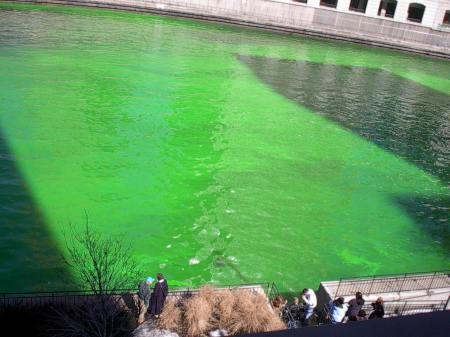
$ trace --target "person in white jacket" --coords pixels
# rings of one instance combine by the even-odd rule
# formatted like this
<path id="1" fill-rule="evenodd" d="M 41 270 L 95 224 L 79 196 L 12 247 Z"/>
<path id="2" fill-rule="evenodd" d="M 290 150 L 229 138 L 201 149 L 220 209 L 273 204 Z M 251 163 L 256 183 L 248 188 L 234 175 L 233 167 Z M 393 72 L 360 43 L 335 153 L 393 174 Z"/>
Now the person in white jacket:
<path id="1" fill-rule="evenodd" d="M 304 288 L 302 292 L 302 301 L 305 305 L 305 313 L 304 324 L 305 326 L 309 325 L 309 321 L 312 315 L 313 315 L 314 309 L 317 305 L 317 298 L 315 292 L 311 289 Z"/>

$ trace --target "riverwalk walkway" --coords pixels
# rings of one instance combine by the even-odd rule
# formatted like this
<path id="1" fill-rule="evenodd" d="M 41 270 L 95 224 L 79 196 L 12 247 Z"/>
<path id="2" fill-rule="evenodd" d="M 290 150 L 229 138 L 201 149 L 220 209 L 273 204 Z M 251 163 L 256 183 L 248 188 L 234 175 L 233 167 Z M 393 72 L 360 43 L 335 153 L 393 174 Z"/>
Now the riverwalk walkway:
<path id="1" fill-rule="evenodd" d="M 386 317 L 391 317 L 446 310 L 450 310 L 450 271 L 437 271 L 435 272 L 413 273 L 365 277 L 345 278 L 335 281 L 329 281 L 321 282 L 317 291 L 318 305 L 316 310 L 319 315 L 324 307 L 331 300 L 341 296 L 348 302 L 358 290 L 362 292 L 369 310 L 370 301 L 375 301 L 380 295 L 384 299 Z M 17 307 L 32 308 L 49 305 L 74 305 L 88 301 L 95 296 L 91 291 L 62 291 L 58 292 L 12 293 L 0 293 L 0 309 L 8 307 Z M 220 286 L 214 286 L 219 291 L 223 289 L 236 289 L 245 290 L 265 295 L 270 303 L 280 294 L 275 282 Z M 116 297 L 131 311 L 137 311 L 137 288 L 111 291 L 108 295 Z M 170 288 L 168 296 L 174 298 L 198 294 L 199 288 L 185 288 Z"/>

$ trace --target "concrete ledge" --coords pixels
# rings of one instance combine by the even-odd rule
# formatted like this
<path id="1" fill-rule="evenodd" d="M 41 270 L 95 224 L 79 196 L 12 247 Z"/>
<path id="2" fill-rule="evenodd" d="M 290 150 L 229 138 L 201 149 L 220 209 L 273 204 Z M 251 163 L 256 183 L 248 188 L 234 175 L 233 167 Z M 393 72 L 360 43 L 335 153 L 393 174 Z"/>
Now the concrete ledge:
<path id="1" fill-rule="evenodd" d="M 241 18 L 231 17 L 236 13 L 227 15 L 200 14 L 195 12 L 196 9 L 173 5 L 161 4 L 157 2 L 114 0 L 97 1 L 91 0 L 0 0 L 2 2 L 30 3 L 37 4 L 49 4 L 79 6 L 139 12 L 192 19 L 248 27 L 292 35 L 308 36 L 316 38 L 349 42 L 363 45 L 372 46 L 424 55 L 444 59 L 450 59 L 450 50 L 447 48 L 433 48 L 426 45 L 390 40 L 374 39 L 370 37 L 342 32 L 333 31 L 316 28 L 294 27 L 290 25 L 284 25 L 273 22 L 256 22 L 253 18 L 243 14 Z"/>

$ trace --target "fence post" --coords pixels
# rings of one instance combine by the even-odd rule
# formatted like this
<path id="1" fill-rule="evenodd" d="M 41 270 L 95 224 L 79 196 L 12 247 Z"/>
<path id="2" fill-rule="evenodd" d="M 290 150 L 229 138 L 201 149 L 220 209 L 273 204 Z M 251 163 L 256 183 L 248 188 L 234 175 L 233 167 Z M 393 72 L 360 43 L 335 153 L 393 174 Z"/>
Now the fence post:
<path id="1" fill-rule="evenodd" d="M 336 289 L 336 291 L 334 295 L 334 299 L 335 298 L 339 295 L 338 292 L 339 291 L 342 280 L 343 279 L 339 279 L 338 285 Z"/>
<path id="2" fill-rule="evenodd" d="M 402 317 L 405 310 L 407 304 L 406 300 L 405 303 L 403 307 L 401 313 L 401 315 Z"/>
<path id="3" fill-rule="evenodd" d="M 450 310 L 450 295 L 449 295 L 446 303 L 444 307 L 443 306 L 443 311 L 446 310 Z"/>
<path id="4" fill-rule="evenodd" d="M 436 276 L 437 272 L 436 271 L 433 275 L 433 277 L 432 277 L 428 288 L 427 291 L 430 291 L 431 287 L 432 289 L 433 282 Z"/>
<path id="5" fill-rule="evenodd" d="M 399 290 L 399 294 L 403 289 L 403 287 L 405 283 L 407 278 L 407 274 L 405 273 L 403 278 L 402 283 Z"/>
<path id="6" fill-rule="evenodd" d="M 371 294 L 371 293 L 375 279 L 375 276 L 373 276 L 370 288 L 369 287 L 369 292 L 367 293 Z"/>

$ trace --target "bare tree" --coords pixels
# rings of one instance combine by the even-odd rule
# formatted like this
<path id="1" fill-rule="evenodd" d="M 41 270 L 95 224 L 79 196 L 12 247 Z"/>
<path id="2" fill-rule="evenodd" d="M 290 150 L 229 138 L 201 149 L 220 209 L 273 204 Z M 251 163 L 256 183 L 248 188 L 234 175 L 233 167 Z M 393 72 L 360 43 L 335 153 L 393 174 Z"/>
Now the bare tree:
<path id="1" fill-rule="evenodd" d="M 88 215 L 86 213 L 86 221 L 83 230 L 77 230 L 72 224 L 64 234 L 67 252 L 64 257 L 64 261 L 76 275 L 83 289 L 87 288 L 95 294 L 105 294 L 128 288 L 135 287 L 140 275 L 140 271 L 137 263 L 132 255 L 131 244 L 124 241 L 122 237 L 107 236 L 96 231 L 90 227 Z"/>
<path id="2" fill-rule="evenodd" d="M 136 326 L 135 316 L 121 304 L 119 297 L 111 295 L 97 295 L 84 299 L 79 303 L 69 306 L 53 306 L 54 315 L 52 315 L 53 327 L 49 331 L 51 336 L 64 337 L 122 337 L 129 336 Z"/>
<path id="3" fill-rule="evenodd" d="M 50 332 L 59 337 L 112 337 L 127 336 L 135 326 L 135 304 L 133 300 L 131 305 L 125 303 L 127 298 L 133 294 L 123 294 L 122 291 L 136 286 L 139 278 L 142 274 L 131 252 L 131 245 L 121 238 L 105 235 L 90 228 L 89 219 L 86 213 L 86 222 L 82 230 L 76 229 L 72 224 L 64 233 L 66 248 L 66 253 L 63 259 L 75 274 L 82 288 L 92 291 L 94 295 L 85 297 L 69 306 L 65 305 L 53 306 L 53 315 L 54 327 Z"/>

